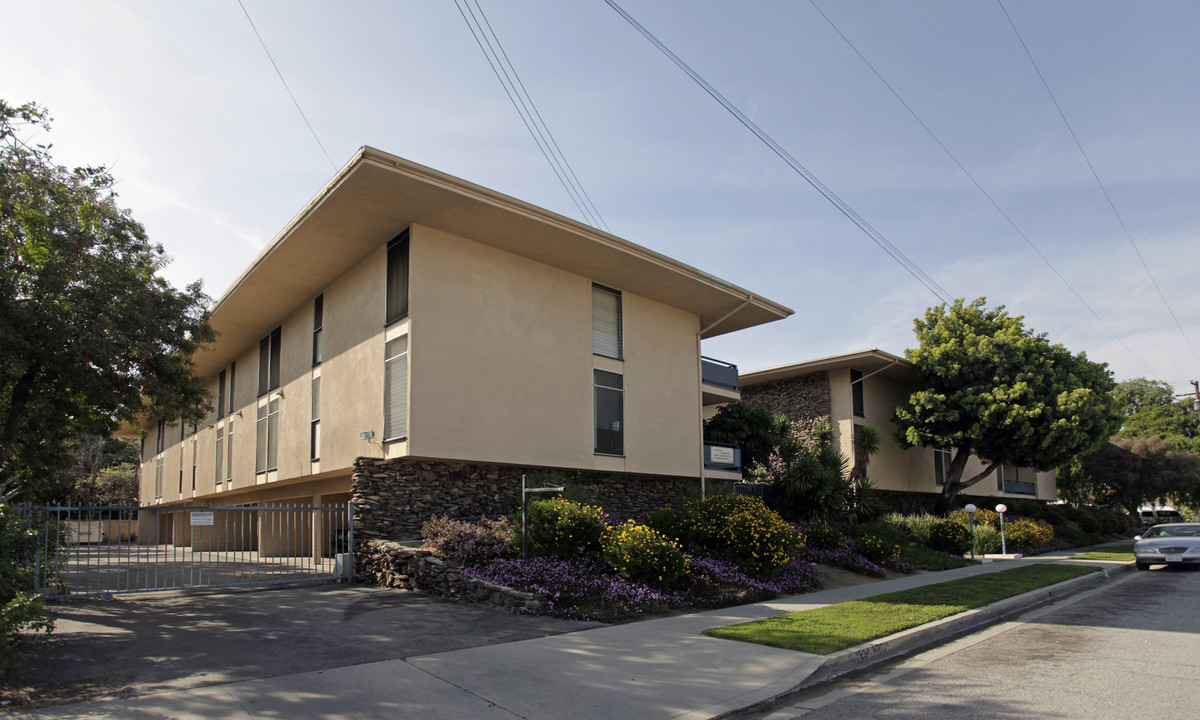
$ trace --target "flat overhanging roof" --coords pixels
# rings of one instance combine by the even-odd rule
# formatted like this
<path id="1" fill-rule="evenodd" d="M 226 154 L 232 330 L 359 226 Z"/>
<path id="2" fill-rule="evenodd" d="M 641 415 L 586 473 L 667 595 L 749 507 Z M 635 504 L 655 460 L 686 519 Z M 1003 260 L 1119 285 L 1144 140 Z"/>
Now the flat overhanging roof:
<path id="1" fill-rule="evenodd" d="M 502 194 L 369 147 L 363 147 L 254 260 L 216 303 L 209 318 L 220 340 L 195 358 L 200 375 L 211 375 L 262 338 L 286 317 L 409 225 L 417 224 L 439 229 L 696 314 L 705 339 L 791 316 L 792 310 L 680 262 L 594 228 Z"/>
<path id="2" fill-rule="evenodd" d="M 881 372 L 897 379 L 916 381 L 917 372 L 912 363 L 902 357 L 876 349 L 870 349 L 861 351 L 753 371 L 739 375 L 739 384 L 744 386 L 801 376 L 817 372 L 851 367 L 861 371 L 866 375 Z"/>

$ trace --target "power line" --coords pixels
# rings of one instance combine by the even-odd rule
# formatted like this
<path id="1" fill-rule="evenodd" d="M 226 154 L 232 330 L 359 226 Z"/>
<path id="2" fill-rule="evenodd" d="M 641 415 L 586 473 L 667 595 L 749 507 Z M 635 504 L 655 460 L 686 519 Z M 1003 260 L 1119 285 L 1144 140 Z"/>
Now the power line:
<path id="1" fill-rule="evenodd" d="M 1200 356 L 1184 329 L 1141 253 L 1126 224 L 1064 112 L 1028 47 L 1007 10 L 1002 0 L 997 0 L 1000 7 L 1019 42 L 1056 109 L 1122 230 L 1134 250 L 1146 273 L 1183 338 L 1197 361 L 1200 362 Z"/>
<path id="2" fill-rule="evenodd" d="M 1061 282 L 1125 350 L 1144 367 L 1151 376 L 1156 375 L 1150 368 L 1101 317 L 1097 312 L 1067 280 L 1001 206 L 996 201 L 928 125 L 903 98 L 891 84 L 817 4 L 815 0 L 808 0 L 814 9 L 822 16 L 834 31 L 862 61 L 963 173 L 994 208 L 1008 223 Z"/>
<path id="3" fill-rule="evenodd" d="M 590 225 L 602 227 L 606 231 L 611 232 L 583 187 L 532 100 L 477 0 L 472 9 L 471 0 L 455 0 L 455 4 L 496 76 L 535 142 L 573 202 Z"/>
<path id="4" fill-rule="evenodd" d="M 886 253 L 942 302 L 948 304 L 953 303 L 953 297 L 898 248 L 874 228 L 852 208 L 734 105 L 613 0 L 604 0 L 607 4 L 656 47 L 773 152 L 849 219 Z"/>
<path id="5" fill-rule="evenodd" d="M 333 161 L 320 140 L 315 130 L 309 121 L 288 85 L 262 37 L 250 16 L 242 0 L 237 0 L 246 18 L 259 41 L 285 89 L 312 135 L 331 166 L 336 170 L 337 166 Z"/>

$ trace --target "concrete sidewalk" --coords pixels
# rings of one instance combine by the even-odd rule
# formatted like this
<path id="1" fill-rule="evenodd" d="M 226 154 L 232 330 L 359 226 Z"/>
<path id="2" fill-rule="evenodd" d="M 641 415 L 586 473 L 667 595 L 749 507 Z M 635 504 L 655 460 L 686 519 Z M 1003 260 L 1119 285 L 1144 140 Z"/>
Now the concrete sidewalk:
<path id="1" fill-rule="evenodd" d="M 825 657 L 700 636 L 705 629 L 1008 569 L 1029 562 L 1062 561 L 1076 550 L 1053 555 L 1002 561 L 779 599 L 774 601 L 482 647 L 139 697 L 33 710 L 25 718 L 176 718 L 180 720 L 246 720 L 252 718 L 524 718 L 535 720 L 566 718 L 709 718 L 763 702 L 803 686 L 904 653 L 1100 583 L 1133 567 L 1128 564 L 1091 562 L 1103 571 Z"/>

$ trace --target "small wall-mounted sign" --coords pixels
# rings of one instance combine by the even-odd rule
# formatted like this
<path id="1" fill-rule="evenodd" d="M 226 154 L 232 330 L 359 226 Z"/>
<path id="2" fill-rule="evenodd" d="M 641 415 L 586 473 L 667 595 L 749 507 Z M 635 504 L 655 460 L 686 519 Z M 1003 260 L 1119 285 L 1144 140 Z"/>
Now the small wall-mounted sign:
<path id="1" fill-rule="evenodd" d="M 194 511 L 190 513 L 190 526 L 214 526 L 214 512 L 204 512 Z"/>
<path id="2" fill-rule="evenodd" d="M 710 446 L 710 461 L 714 464 L 725 464 L 732 465 L 735 461 L 735 457 L 734 448 L 721 447 L 717 446 Z"/>

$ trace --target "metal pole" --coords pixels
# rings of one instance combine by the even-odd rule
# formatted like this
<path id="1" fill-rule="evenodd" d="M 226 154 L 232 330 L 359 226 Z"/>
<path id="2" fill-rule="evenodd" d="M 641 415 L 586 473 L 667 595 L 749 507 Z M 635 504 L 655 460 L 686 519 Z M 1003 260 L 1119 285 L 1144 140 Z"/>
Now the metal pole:
<path id="1" fill-rule="evenodd" d="M 522 541 L 521 545 L 522 557 L 523 562 L 528 560 L 527 516 L 528 494 L 526 488 L 526 475 L 522 473 L 522 511 L 521 520 Z"/>
<path id="2" fill-rule="evenodd" d="M 348 571 L 349 572 L 347 584 L 354 584 L 354 578 L 354 503 L 351 499 L 348 503 L 348 509 L 347 513 L 348 523 L 347 535 Z"/>

